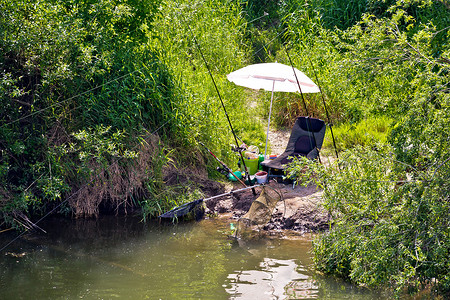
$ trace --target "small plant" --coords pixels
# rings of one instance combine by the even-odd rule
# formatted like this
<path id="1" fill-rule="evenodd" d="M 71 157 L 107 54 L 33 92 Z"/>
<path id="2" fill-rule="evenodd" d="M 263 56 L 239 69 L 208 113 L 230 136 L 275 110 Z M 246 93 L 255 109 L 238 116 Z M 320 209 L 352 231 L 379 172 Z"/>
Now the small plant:
<path id="1" fill-rule="evenodd" d="M 322 181 L 317 178 L 320 174 L 324 174 L 325 170 L 323 165 L 318 163 L 316 160 L 311 160 L 305 157 L 294 157 L 288 165 L 286 169 L 286 178 L 294 181 L 294 184 L 305 186 L 307 186 L 312 183 L 317 184 L 319 188 L 323 188 Z"/>

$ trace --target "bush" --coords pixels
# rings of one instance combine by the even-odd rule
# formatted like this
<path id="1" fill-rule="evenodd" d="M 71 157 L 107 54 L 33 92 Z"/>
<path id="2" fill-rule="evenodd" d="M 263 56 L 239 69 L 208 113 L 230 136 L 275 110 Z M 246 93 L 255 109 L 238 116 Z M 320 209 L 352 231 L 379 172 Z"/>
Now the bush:
<path id="1" fill-rule="evenodd" d="M 443 164 L 428 172 L 423 172 L 397 161 L 389 147 L 379 147 L 378 151 L 358 147 L 343 153 L 333 168 L 327 168 L 305 159 L 294 161 L 288 170 L 292 177 L 305 185 L 312 181 L 324 189 L 323 204 L 332 216 L 332 223 L 329 232 L 321 234 L 313 243 L 314 261 L 318 270 L 325 273 L 338 275 L 363 286 L 372 287 L 382 286 L 392 288 L 399 296 L 406 291 L 413 292 L 430 285 L 430 290 L 445 295 L 450 294 L 448 252 L 450 248 L 450 225 L 448 185 L 450 164 Z"/>
<path id="2" fill-rule="evenodd" d="M 448 8 L 442 3 L 427 1 L 406 1 L 393 3 L 383 12 L 362 15 L 361 22 L 342 31 L 323 30 L 320 26 L 304 29 L 286 20 L 293 40 L 309 40 L 303 44 L 297 44 L 303 62 L 310 57 L 315 63 L 330 105 L 332 121 L 340 124 L 334 128 L 337 136 L 336 141 L 348 149 L 342 153 L 334 168 L 327 169 L 306 161 L 295 162 L 288 170 L 294 178 L 314 178 L 324 190 L 324 205 L 334 217 L 329 231 L 314 241 L 314 261 L 318 269 L 326 273 L 339 275 L 361 285 L 372 287 L 383 286 L 391 287 L 399 295 L 406 291 L 413 292 L 423 288 L 448 298 L 449 294 L 449 260 L 445 257 L 450 248 L 448 180 L 450 176 L 448 151 L 450 138 L 445 124 L 449 123 L 448 63 L 449 47 L 442 37 L 449 34 L 448 28 L 440 21 L 448 18 Z M 298 15 L 315 16 L 305 10 Z M 352 147 L 363 143 L 370 148 Z M 371 144 L 377 139 L 383 144 Z"/>

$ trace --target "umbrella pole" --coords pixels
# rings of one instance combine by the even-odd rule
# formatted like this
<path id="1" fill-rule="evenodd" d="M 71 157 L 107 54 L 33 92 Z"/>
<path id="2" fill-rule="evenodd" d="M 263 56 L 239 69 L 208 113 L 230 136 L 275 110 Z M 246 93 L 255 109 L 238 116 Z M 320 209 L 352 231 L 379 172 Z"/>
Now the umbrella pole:
<path id="1" fill-rule="evenodd" d="M 275 81 L 273 81 L 273 84 L 271 98 L 269 111 L 268 122 L 266 137 L 266 141 L 264 155 L 264 161 L 267 157 L 267 149 L 268 141 L 269 129 L 271 116 L 272 108 L 272 104 L 273 100 L 274 92 Z"/>

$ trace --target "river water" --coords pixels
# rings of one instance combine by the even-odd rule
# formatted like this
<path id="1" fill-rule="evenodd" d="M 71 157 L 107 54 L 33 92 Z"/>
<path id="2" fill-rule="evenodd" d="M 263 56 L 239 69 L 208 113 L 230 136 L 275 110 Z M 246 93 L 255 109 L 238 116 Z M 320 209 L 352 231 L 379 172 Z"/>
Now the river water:
<path id="1" fill-rule="evenodd" d="M 267 237 L 249 241 L 237 241 L 231 237 L 230 222 L 219 219 L 203 220 L 198 222 L 175 224 L 142 223 L 137 218 L 108 216 L 93 220 L 70 220 L 59 218 L 48 219 L 38 225 L 47 232 L 27 233 L 0 253 L 0 299 L 381 299 L 382 295 L 359 288 L 333 278 L 322 276 L 313 271 L 311 257 L 311 235 L 291 238 Z M 12 232 L 0 234 L 0 247 L 16 236 Z"/>

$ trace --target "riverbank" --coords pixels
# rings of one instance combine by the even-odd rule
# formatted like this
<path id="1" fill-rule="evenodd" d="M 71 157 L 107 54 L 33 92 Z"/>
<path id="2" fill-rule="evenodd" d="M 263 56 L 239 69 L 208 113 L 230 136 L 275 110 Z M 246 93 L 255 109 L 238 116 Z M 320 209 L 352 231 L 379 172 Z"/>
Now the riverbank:
<path id="1" fill-rule="evenodd" d="M 281 196 L 275 208 L 271 219 L 262 229 L 268 231 L 273 231 L 290 230 L 300 234 L 308 232 L 316 232 L 328 229 L 330 217 L 327 211 L 323 208 L 321 203 L 322 197 L 322 191 L 313 186 L 304 187 L 297 185 L 279 183 L 272 179 L 268 184 L 267 188 L 278 192 Z M 212 200 L 206 202 L 206 214 L 218 215 L 233 220 L 237 220 L 247 213 L 253 202 L 261 193 L 262 188 L 255 188 L 256 195 L 250 190 L 237 193 L 230 197 L 225 197 Z M 268 140 L 271 146 L 270 153 L 279 155 L 284 152 L 291 132 L 291 129 L 274 129 L 272 126 L 269 130 Z M 225 192 L 241 188 L 237 183 L 232 184 L 230 183 L 225 185 Z M 327 156 L 321 156 L 322 163 L 329 164 L 332 158 Z"/>
<path id="2" fill-rule="evenodd" d="M 328 229 L 330 216 L 321 205 L 321 201 L 322 191 L 313 186 L 304 187 L 300 186 L 293 187 L 291 184 L 284 184 L 274 181 L 270 181 L 267 185 L 266 189 L 275 192 L 281 196 L 274 209 L 271 219 L 266 225 L 262 226 L 262 230 L 271 231 L 291 230 L 301 234 L 309 232 L 316 232 Z M 246 214 L 249 210 L 253 202 L 261 193 L 263 187 L 255 187 L 256 196 L 251 189 L 233 194 L 229 196 L 206 201 L 206 215 L 216 215 L 233 220 L 237 220 Z M 225 187 L 227 191 L 237 188 L 229 185 Z"/>

